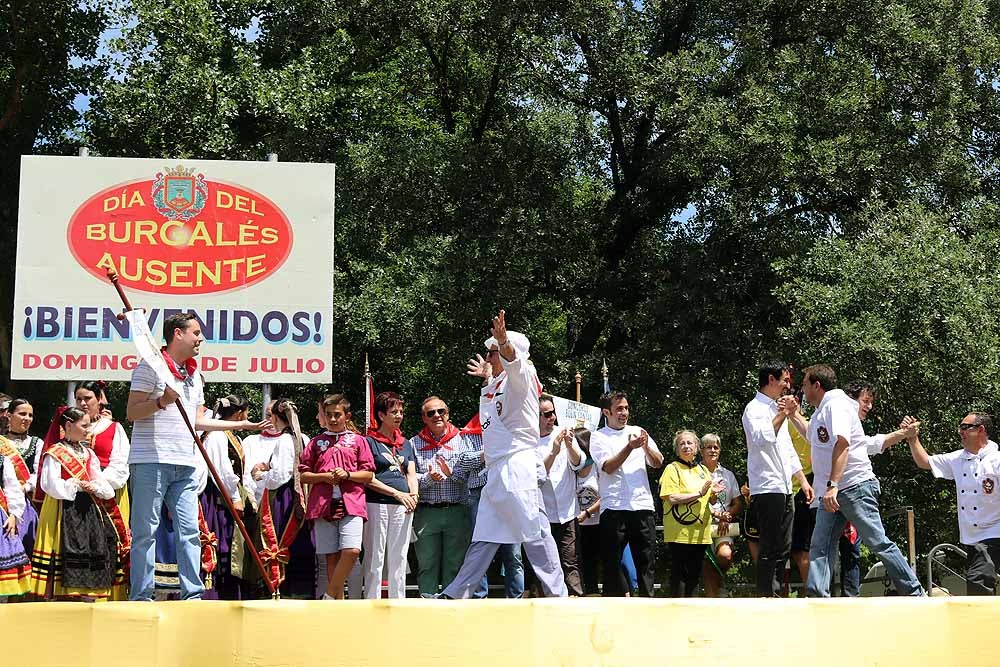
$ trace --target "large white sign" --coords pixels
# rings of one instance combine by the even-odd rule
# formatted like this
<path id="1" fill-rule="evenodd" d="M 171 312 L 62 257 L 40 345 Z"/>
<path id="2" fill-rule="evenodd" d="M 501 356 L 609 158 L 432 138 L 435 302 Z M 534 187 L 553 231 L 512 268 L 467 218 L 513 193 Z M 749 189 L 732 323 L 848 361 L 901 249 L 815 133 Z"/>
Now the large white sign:
<path id="1" fill-rule="evenodd" d="M 592 432 L 597 430 L 601 417 L 601 412 L 600 408 L 579 402 L 566 399 L 554 395 L 553 400 L 559 425 L 571 428 L 584 427 Z"/>
<path id="2" fill-rule="evenodd" d="M 16 274 L 12 376 L 18 379 L 73 380 L 88 379 L 127 380 L 138 361 L 128 321 L 117 318 L 123 306 L 105 274 L 113 268 L 135 308 L 144 308 L 150 331 L 160 341 L 163 320 L 175 312 L 194 312 L 207 342 L 202 347 L 201 368 L 209 381 L 324 383 L 331 381 L 335 165 L 324 164 L 26 156 L 22 158 Z"/>

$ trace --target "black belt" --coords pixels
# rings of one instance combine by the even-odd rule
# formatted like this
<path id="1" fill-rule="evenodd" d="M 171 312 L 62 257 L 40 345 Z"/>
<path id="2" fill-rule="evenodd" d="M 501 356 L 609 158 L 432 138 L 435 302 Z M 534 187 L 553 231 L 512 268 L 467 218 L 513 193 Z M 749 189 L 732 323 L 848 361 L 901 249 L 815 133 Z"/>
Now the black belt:
<path id="1" fill-rule="evenodd" d="M 456 502 L 443 502 L 439 503 L 419 503 L 419 507 L 442 508 L 447 507 L 464 506 L 464 503 Z"/>

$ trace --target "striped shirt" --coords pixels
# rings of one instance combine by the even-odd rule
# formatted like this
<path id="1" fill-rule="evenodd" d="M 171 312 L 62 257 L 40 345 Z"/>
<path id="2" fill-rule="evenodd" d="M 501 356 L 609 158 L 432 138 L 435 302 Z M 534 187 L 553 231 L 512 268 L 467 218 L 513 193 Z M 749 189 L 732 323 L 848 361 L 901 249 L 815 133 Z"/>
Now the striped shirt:
<path id="1" fill-rule="evenodd" d="M 196 371 L 183 382 L 183 394 L 178 398 L 177 405 L 172 405 L 163 410 L 157 410 L 149 417 L 134 421 L 128 464 L 157 463 L 196 467 L 196 445 L 177 407 L 183 405 L 193 426 L 199 409 L 204 403 L 203 380 L 200 372 Z M 163 396 L 165 385 L 148 363 L 142 361 L 133 371 L 131 379 L 131 392 L 148 393 L 151 400 Z M 182 363 L 178 368 L 183 374 L 184 368 Z"/>
<path id="2" fill-rule="evenodd" d="M 456 464 L 453 469 L 452 475 L 454 479 L 466 482 L 469 489 L 475 489 L 484 487 L 487 481 L 487 473 L 481 453 L 483 449 L 482 434 L 469 434 L 465 436 L 468 449 L 461 453 Z"/>

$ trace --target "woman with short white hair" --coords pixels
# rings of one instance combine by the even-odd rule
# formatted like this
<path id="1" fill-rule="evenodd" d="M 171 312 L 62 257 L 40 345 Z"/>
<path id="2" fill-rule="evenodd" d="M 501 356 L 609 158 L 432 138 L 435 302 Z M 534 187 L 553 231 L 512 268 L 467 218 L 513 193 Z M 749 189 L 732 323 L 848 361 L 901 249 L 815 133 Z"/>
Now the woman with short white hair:
<path id="1" fill-rule="evenodd" d="M 713 485 L 712 476 L 708 469 L 696 461 L 700 448 L 699 436 L 693 430 L 676 431 L 674 438 L 674 449 L 678 460 L 666 466 L 660 480 L 660 495 L 664 502 L 664 541 L 668 544 L 671 556 L 670 597 L 692 597 L 699 583 L 706 544 L 710 544 L 711 515 L 710 506 L 715 500 L 719 485 Z"/>

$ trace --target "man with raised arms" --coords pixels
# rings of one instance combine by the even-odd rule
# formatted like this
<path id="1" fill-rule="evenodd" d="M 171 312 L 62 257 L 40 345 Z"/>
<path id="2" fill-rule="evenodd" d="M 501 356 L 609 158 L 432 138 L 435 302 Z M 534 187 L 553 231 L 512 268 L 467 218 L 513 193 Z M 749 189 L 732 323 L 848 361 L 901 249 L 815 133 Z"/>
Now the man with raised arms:
<path id="1" fill-rule="evenodd" d="M 472 542 L 459 573 L 440 596 L 455 599 L 468 598 L 478 586 L 500 545 L 521 543 L 546 596 L 565 597 L 567 593 L 557 549 L 550 531 L 549 520 L 544 514 L 539 486 L 539 462 L 535 450 L 539 440 L 539 399 L 541 387 L 533 366 L 529 362 L 529 342 L 526 336 L 506 329 L 505 311 L 501 310 L 492 322 L 492 337 L 485 341 L 488 354 L 486 360 L 479 354 L 468 362 L 468 374 L 483 378 L 479 415 L 483 430 L 483 447 L 488 476 L 481 497 Z"/>

